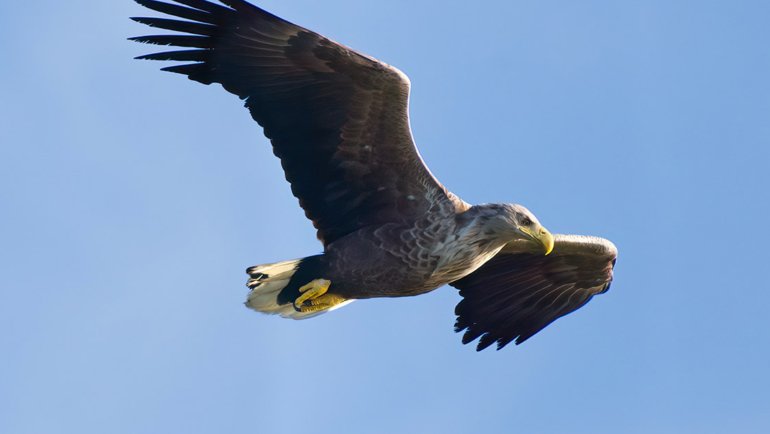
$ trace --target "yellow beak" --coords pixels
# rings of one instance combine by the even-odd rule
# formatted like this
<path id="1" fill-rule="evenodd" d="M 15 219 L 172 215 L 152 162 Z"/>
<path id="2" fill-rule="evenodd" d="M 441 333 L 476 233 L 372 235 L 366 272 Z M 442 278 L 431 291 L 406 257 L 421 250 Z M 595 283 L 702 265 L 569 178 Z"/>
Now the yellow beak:
<path id="1" fill-rule="evenodd" d="M 525 233 L 530 236 L 533 240 L 539 242 L 544 247 L 545 251 L 545 256 L 551 253 L 554 247 L 554 237 L 548 230 L 541 226 L 534 231 L 530 230 L 531 229 L 525 227 L 520 229 Z"/>

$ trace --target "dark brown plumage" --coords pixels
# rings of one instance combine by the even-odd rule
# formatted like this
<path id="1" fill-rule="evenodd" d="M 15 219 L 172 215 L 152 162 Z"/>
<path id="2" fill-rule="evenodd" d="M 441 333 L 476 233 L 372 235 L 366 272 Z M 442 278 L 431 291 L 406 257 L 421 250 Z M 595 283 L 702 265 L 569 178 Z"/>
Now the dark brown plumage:
<path id="1" fill-rule="evenodd" d="M 473 273 L 450 284 L 459 289 L 463 299 L 456 307 L 455 312 L 458 317 L 455 326 L 457 332 L 465 331 L 463 343 L 471 342 L 480 337 L 478 349 L 483 349 L 496 342 L 499 350 L 513 340 L 520 344 L 555 320 L 582 307 L 595 295 L 603 293 L 609 289 L 617 251 L 612 244 L 600 238 L 574 235 L 556 235 L 554 251 L 548 256 L 543 256 L 542 252 L 518 247 L 509 253 L 503 250 Z"/>
<path id="2" fill-rule="evenodd" d="M 337 308 L 356 298 L 414 296 L 451 282 L 465 299 L 457 306 L 457 331 L 465 330 L 464 344 L 480 337 L 479 350 L 497 341 L 498 349 L 514 339 L 520 343 L 560 316 L 575 310 L 609 286 L 616 252 L 611 242 L 602 239 L 572 236 L 552 236 L 525 207 L 509 204 L 468 205 L 442 186 L 425 166 L 413 142 L 408 119 L 409 80 L 400 70 L 288 22 L 242 0 L 221 0 L 222 5 L 203 0 L 173 0 L 172 4 L 151 0 L 135 0 L 144 6 L 175 18 L 132 18 L 138 22 L 178 34 L 135 37 L 134 41 L 182 48 L 138 57 L 143 59 L 185 62 L 165 69 L 205 84 L 219 83 L 228 91 L 240 97 L 271 142 L 295 196 L 316 228 L 325 250 L 322 255 L 250 267 L 248 307 L 300 320 Z"/>
<path id="3" fill-rule="evenodd" d="M 230 9 L 206 1 L 184 0 L 176 1 L 197 10 L 150 0 L 136 0 L 140 5 L 198 23 L 137 17 L 133 20 L 155 27 L 185 32 L 193 35 L 159 35 L 131 38 L 139 42 L 197 48 L 144 55 L 140 59 L 196 62 L 164 68 L 205 84 L 221 83 L 226 90 L 239 96 L 271 141 L 275 155 L 279 157 L 293 193 L 318 230 L 318 237 L 325 245 L 362 227 L 415 218 L 425 213 L 432 205 L 425 199 L 428 193 L 449 201 L 446 190 L 428 171 L 415 148 L 409 129 L 407 107 L 410 85 L 406 76 L 396 69 L 349 49 L 313 32 L 285 21 L 244 1 L 223 1 Z M 410 195 L 415 200 L 403 200 Z"/>

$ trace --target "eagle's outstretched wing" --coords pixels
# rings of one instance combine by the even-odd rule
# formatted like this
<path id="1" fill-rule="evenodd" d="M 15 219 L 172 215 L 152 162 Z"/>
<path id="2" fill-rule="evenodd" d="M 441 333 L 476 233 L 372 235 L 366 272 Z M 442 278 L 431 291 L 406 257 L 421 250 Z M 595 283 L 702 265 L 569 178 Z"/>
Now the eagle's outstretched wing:
<path id="1" fill-rule="evenodd" d="M 136 0 L 139 4 L 176 18 L 132 18 L 140 23 L 182 33 L 136 37 L 135 41 L 180 47 L 184 49 L 146 55 L 142 59 L 181 61 L 186 63 L 165 68 L 205 84 L 221 83 L 225 89 L 241 97 L 272 143 L 275 155 L 279 157 L 293 192 L 318 231 L 318 236 L 325 245 L 362 227 L 409 220 L 424 213 L 439 201 L 447 202 L 443 209 L 464 209 L 467 205 L 447 191 L 424 165 L 413 142 L 408 119 L 409 79 L 395 68 L 352 50 L 318 34 L 288 22 L 242 0 L 221 0 L 222 5 L 203 0 L 175 0 L 171 3 L 148 0 Z"/>
<path id="2" fill-rule="evenodd" d="M 529 251 L 525 244 L 508 246 L 475 272 L 451 284 L 460 290 L 460 294 L 463 298 L 456 307 L 456 332 L 466 330 L 462 341 L 466 344 L 480 337 L 477 350 L 481 350 L 496 342 L 498 350 L 513 341 L 520 344 L 558 318 L 572 312 L 586 304 L 593 296 L 608 291 L 611 282 L 617 251 L 613 243 L 602 238 L 572 235 L 555 235 L 555 244 L 553 252 L 545 257 L 541 251 Z"/>

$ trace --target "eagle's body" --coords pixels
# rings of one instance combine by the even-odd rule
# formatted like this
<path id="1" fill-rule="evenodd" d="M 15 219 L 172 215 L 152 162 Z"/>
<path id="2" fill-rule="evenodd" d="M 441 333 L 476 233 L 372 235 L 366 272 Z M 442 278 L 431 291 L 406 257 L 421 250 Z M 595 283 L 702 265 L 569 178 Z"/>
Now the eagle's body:
<path id="1" fill-rule="evenodd" d="M 457 306 L 457 331 L 465 330 L 464 344 L 480 337 L 478 350 L 497 342 L 499 349 L 511 341 L 522 342 L 552 321 L 584 305 L 593 295 L 607 291 L 617 250 L 609 241 L 592 237 L 550 234 L 526 208 L 512 204 L 469 205 L 447 190 L 427 169 L 414 144 L 409 124 L 408 107 L 410 83 L 405 74 L 395 68 L 275 16 L 242 0 L 219 0 L 223 5 L 204 0 L 172 0 L 172 4 L 154 0 L 135 0 L 145 6 L 175 18 L 133 18 L 140 23 L 180 33 L 131 38 L 141 42 L 176 46 L 184 49 L 140 56 L 145 59 L 182 61 L 186 63 L 165 68 L 205 84 L 220 83 L 228 91 L 239 96 L 269 138 L 301 207 L 317 229 L 325 250 L 321 255 L 250 267 L 248 307 L 259 311 L 299 319 L 330 311 L 358 298 L 414 296 L 451 283 L 464 298 Z"/>
<path id="2" fill-rule="evenodd" d="M 409 226 L 392 223 L 374 228 L 366 228 L 349 235 L 328 246 L 324 254 L 323 263 L 329 279 L 335 283 L 334 292 L 348 299 L 380 297 L 393 297 L 418 295 L 455 281 L 475 271 L 504 247 L 506 241 L 485 230 L 487 220 L 483 219 L 482 207 L 475 207 L 446 219 L 430 212 Z"/>

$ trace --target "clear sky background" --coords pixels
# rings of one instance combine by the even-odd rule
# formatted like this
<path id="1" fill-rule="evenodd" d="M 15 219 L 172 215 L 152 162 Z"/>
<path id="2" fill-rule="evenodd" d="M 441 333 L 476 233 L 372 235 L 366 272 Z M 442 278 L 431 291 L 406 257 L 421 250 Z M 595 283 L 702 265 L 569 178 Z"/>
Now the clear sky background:
<path id="1" fill-rule="evenodd" d="M 131 60 L 154 49 L 127 41 L 127 37 L 155 32 L 127 19 L 152 13 L 128 0 L 0 1 L 0 349 L 0 432 L 9 434 L 278 433 L 471 433 L 770 433 L 770 289 L 767 281 L 770 144 L 770 1 L 739 1 L 446 1 L 262 0 L 261 7 L 399 67 L 412 78 L 412 126 L 422 154 L 437 177 L 468 202 L 517 202 L 528 206 L 552 232 L 602 235 L 616 242 L 620 252 L 613 289 L 520 346 L 477 353 L 452 331 L 457 291 L 447 286 L 423 297 L 361 301 L 317 319 L 298 322 L 260 315 L 244 308 L 246 266 L 315 254 L 321 250 L 258 126 L 235 96 L 158 70 L 164 64 Z"/>

